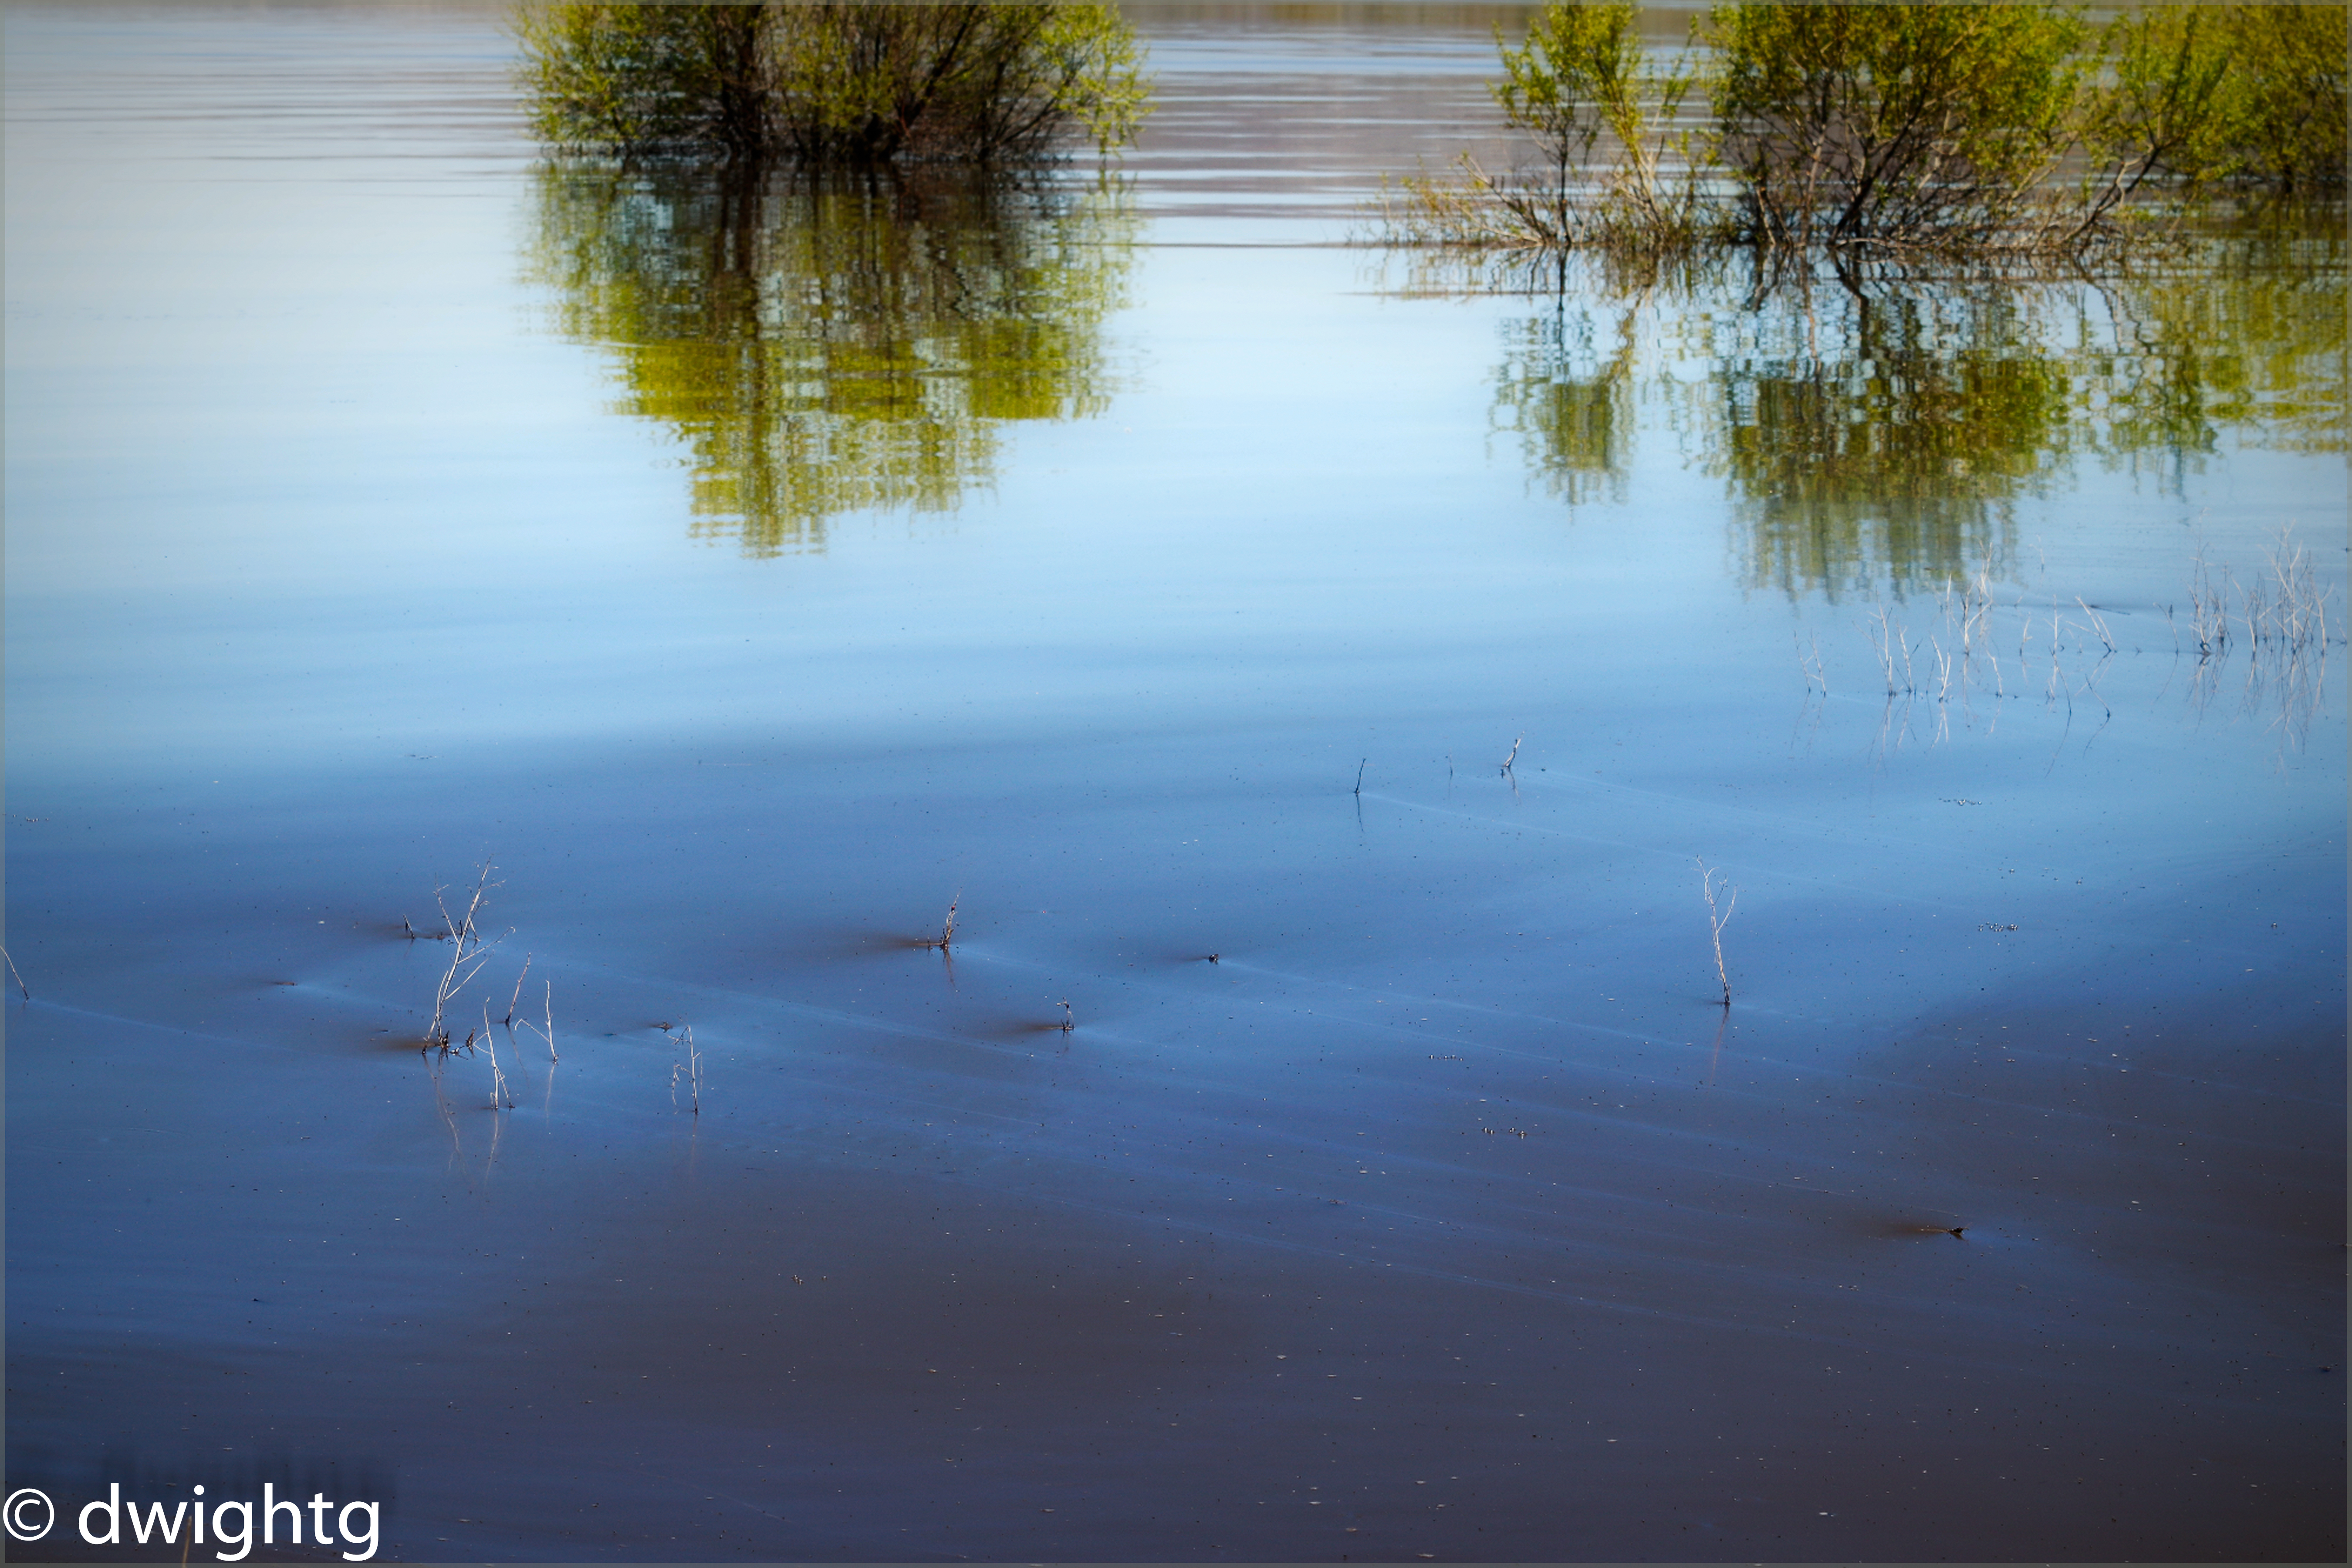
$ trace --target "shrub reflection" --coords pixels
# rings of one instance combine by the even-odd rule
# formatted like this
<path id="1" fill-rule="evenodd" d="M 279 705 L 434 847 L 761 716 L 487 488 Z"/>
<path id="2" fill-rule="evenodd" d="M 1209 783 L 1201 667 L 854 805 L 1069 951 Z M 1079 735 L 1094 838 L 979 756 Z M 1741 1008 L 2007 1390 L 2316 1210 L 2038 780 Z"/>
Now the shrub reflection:
<path id="1" fill-rule="evenodd" d="M 2158 489 L 2174 489 L 2224 443 L 2313 452 L 2347 450 L 2347 366 L 2341 213 L 2280 210 L 2240 227 L 2177 245 L 2127 275 L 2092 279 L 1892 277 L 1812 287 L 1761 286 L 1729 267 L 1629 281 L 1597 268 L 1552 276 L 1554 297 L 1538 314 L 1511 327 L 1495 381 L 1495 427 L 1517 438 L 1531 476 L 1572 506 L 1622 500 L 1637 435 L 1680 440 L 1683 461 L 1722 478 L 1733 504 L 1738 567 L 1748 584 L 1795 595 L 1932 591 L 2011 572 L 2017 503 L 2063 488 L 2075 463 L 2092 460 L 2140 472 Z"/>
<path id="2" fill-rule="evenodd" d="M 1017 421 L 1069 419 L 1100 413 L 1115 387 L 1101 326 L 1124 301 L 1130 225 L 1115 189 L 947 176 L 926 182 L 883 177 L 824 179 L 759 167 L 561 162 L 539 168 L 530 263 L 534 278 L 556 289 L 555 325 L 565 335 L 608 349 L 621 411 L 662 423 L 687 447 L 694 532 L 761 555 L 823 547 L 828 520 L 855 510 L 946 511 L 995 479 L 1003 426 Z"/>

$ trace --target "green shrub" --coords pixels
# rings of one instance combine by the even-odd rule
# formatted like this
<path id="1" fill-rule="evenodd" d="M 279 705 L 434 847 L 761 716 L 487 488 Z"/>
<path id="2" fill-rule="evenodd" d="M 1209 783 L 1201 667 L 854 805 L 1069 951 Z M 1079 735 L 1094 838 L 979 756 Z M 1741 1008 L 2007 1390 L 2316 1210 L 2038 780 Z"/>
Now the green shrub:
<path id="1" fill-rule="evenodd" d="M 2238 179 L 2287 192 L 2343 186 L 2346 179 L 2347 15 L 2339 4 L 2237 5 L 2226 9 L 2231 40 L 2232 78 L 2225 101 L 2226 133 L 2233 157 L 2229 173 Z"/>
<path id="2" fill-rule="evenodd" d="M 2155 6 L 2120 17 L 2110 26 L 2103 44 L 2113 72 L 2093 120 L 2089 141 L 2110 172 L 2098 199 L 2107 206 L 2151 179 L 2198 188 L 2222 181 L 2291 193 L 2342 185 L 2346 165 L 2347 13 L 2340 5 Z"/>
<path id="3" fill-rule="evenodd" d="M 1717 6 L 1707 21 L 1721 62 L 1713 87 L 1718 153 L 1740 185 L 1754 231 L 1771 242 L 1916 246 L 1982 243 L 2026 222 L 2040 189 L 2074 144 L 2088 81 L 2084 25 L 2074 13 L 2037 5 L 1732 5 Z"/>
<path id="4" fill-rule="evenodd" d="M 1633 5 L 1553 3 L 1534 17 L 1522 47 L 1500 47 L 1507 79 L 1491 89 L 1510 123 L 1531 132 L 1550 166 L 1559 226 L 1565 231 L 1570 221 L 1567 207 L 1577 166 L 1589 161 L 1606 135 L 1613 154 L 1600 193 L 1604 219 L 1660 230 L 1675 227 L 1685 205 L 1664 189 L 1659 167 L 1675 116 L 1693 82 L 1687 70 L 1651 67 L 1642 44 Z"/>
<path id="5" fill-rule="evenodd" d="M 2231 67 L 2231 31 L 2216 7 L 2160 5 L 2123 16 L 2111 24 L 2102 42 L 2113 73 L 2094 108 L 2087 130 L 2089 143 L 2106 170 L 2105 185 L 2093 197 L 2102 211 L 2152 179 L 2168 177 L 2200 184 L 2221 172 L 2229 161 L 2223 109 Z"/>
<path id="6" fill-rule="evenodd" d="M 1493 175 L 1465 156 L 1454 179 L 1418 177 L 1402 181 L 1404 203 L 1393 220 L 1415 237 L 1443 244 L 1555 250 L 1594 244 L 1625 254 L 1661 254 L 1685 246 L 1697 237 L 1698 193 L 1695 182 L 1670 182 L 1664 171 L 1670 161 L 1688 165 L 1687 135 L 1675 129 L 1678 113 L 1696 79 L 1684 63 L 1660 68 L 1646 56 L 1632 4 L 1555 0 L 1532 18 L 1523 44 L 1514 48 L 1495 30 L 1506 78 L 1489 88 L 1509 124 L 1528 133 L 1542 158 L 1539 172 Z"/>
<path id="7" fill-rule="evenodd" d="M 2347 10 L 2343 5 L 2151 5 L 2130 10 L 2095 32 L 2080 11 L 2045 4 L 1719 4 L 1698 29 L 1714 52 L 1704 79 L 1647 59 L 1632 5 L 1611 0 L 1551 0 L 1517 47 L 1497 38 L 1504 76 L 1491 89 L 1508 123 L 1534 142 L 1541 169 L 1497 176 L 1465 156 L 1457 176 L 1407 178 L 1387 217 L 1403 243 L 1539 253 L 1595 247 L 1621 258 L 1688 257 L 1700 240 L 1742 238 L 1783 254 L 1829 250 L 1840 263 L 1931 251 L 2049 255 L 2074 251 L 2116 231 L 2126 203 L 2146 193 L 2173 213 L 2224 187 L 2297 194 L 2340 189 L 2346 179 Z M 1676 130 L 1681 106 L 1694 93 L 1708 101 L 1713 121 L 1702 135 Z"/>
<path id="8" fill-rule="evenodd" d="M 534 130 L 551 144 L 619 153 L 678 151 L 751 156 L 775 152 L 805 163 L 887 163 L 905 159 L 998 163 L 1040 155 L 1081 131 L 1105 150 L 1130 140 L 1148 100 L 1133 33 L 1110 5 L 1051 4 L 896 5 L 875 0 L 829 0 L 816 4 L 714 5 L 556 4 L 520 11 L 514 27 L 524 55 L 519 76 L 531 100 Z"/>
<path id="9" fill-rule="evenodd" d="M 519 10 L 512 24 L 524 56 L 517 75 L 531 103 L 532 127 L 541 140 L 559 146 L 625 153 L 694 146 L 751 154 L 767 144 L 773 83 L 763 5 L 724 5 L 564 4 Z"/>

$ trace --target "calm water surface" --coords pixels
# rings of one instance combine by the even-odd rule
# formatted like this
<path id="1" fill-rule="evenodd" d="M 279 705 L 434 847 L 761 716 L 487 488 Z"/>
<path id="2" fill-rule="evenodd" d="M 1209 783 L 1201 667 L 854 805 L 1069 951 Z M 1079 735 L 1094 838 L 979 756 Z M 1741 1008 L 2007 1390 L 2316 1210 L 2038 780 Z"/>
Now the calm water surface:
<path id="1" fill-rule="evenodd" d="M 1577 269 L 1516 290 L 1361 244 L 1381 176 L 1492 141 L 1487 10 L 1143 9 L 1163 104 L 1132 156 L 993 191 L 544 163 L 522 135 L 489 9 L 13 5 L 6 13 L 7 945 L 32 994 L 8 1006 L 8 1481 L 79 1503 L 312 1492 L 382 1502 L 383 1557 L 927 1559 L 2339 1559 L 2343 1552 L 2345 257 L 2334 220 L 2270 222 L 2094 282 L 1761 291 L 1741 268 L 1654 279 Z M 455 1011 L 497 1054 L 419 1055 L 447 944 L 407 938 L 488 861 L 493 955 Z M 2198 588 L 2264 592 L 2298 546 L 2331 618 L 2324 641 L 2199 640 Z M 1698 858 L 1738 889 L 1717 974 Z"/>

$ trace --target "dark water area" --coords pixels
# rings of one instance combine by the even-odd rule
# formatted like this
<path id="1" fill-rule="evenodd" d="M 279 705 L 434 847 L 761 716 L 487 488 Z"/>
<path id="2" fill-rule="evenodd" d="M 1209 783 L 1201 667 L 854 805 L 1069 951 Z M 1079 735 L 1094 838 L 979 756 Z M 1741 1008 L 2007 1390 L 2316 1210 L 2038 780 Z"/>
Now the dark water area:
<path id="1" fill-rule="evenodd" d="M 7 1003 L 7 1474 L 61 1515 L 27 1557 L 215 1559 L 217 1542 L 83 1542 L 80 1506 L 319 1496 L 378 1505 L 381 1560 L 2342 1560 L 2345 1549 L 2345 310 L 2340 217 L 2277 216 L 2215 232 L 2110 277 L 1761 291 L 1739 265 L 1651 279 L 1574 267 L 1532 292 L 1364 244 L 1381 177 L 1492 139 L 1490 7 L 1142 7 L 1163 107 L 1127 160 L 985 190 L 544 163 L 523 135 L 488 8 L 15 6 L 6 12 L 7 948 L 32 994 Z M 487 861 L 488 961 L 450 1007 L 455 1053 L 419 1050 L 446 965 L 436 886 L 462 900 Z M 1699 861 L 1735 889 L 1717 970 Z"/>

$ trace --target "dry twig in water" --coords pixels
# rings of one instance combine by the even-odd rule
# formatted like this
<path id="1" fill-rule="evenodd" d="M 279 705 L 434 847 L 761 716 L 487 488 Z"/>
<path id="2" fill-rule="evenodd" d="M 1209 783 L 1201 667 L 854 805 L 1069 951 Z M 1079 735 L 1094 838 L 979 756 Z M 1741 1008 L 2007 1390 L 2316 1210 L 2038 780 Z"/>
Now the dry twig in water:
<path id="1" fill-rule="evenodd" d="M 2117 651 L 2104 618 L 2078 595 L 2075 600 L 2089 620 L 2090 628 L 2100 640 L 2108 655 L 2113 655 Z"/>
<path id="2" fill-rule="evenodd" d="M 1728 921 L 1736 906 L 1738 889 L 1725 881 L 1721 889 L 1730 895 L 1718 910 L 1717 878 L 1722 873 L 1707 869 L 1702 858 L 1694 857 L 1702 872 L 1703 894 L 1708 907 L 1714 953 L 1722 991 L 1722 1005 L 1727 1010 L 1731 1004 L 1731 990 L 1720 942 L 1720 933 Z"/>
<path id="3" fill-rule="evenodd" d="M 533 955 L 527 952 L 525 962 L 519 973 L 510 998 L 509 1006 L 503 1023 L 510 1029 L 513 1026 L 515 1009 L 518 1004 L 520 991 Z"/>
<path id="4" fill-rule="evenodd" d="M 13 962 L 13 958 L 7 957 L 5 947 L 0 947 L 0 959 L 5 959 L 10 974 L 15 978 L 25 999 L 30 1001 L 29 990 Z"/>
<path id="5" fill-rule="evenodd" d="M 1819 685 L 1824 698 L 1829 694 L 1822 668 L 1817 636 L 1813 637 L 1811 659 L 1809 663 L 1803 642 L 1798 639 L 1796 632 L 1792 629 L 1792 640 L 1801 671 L 1806 682 L 1806 689 L 1810 692 L 1813 686 Z"/>
<path id="6" fill-rule="evenodd" d="M 1875 651 L 1881 663 L 1887 695 L 1891 697 L 1899 693 L 1893 658 L 1895 635 L 1889 625 L 1885 609 L 1882 605 L 1874 612 L 1875 626 L 1873 630 L 1869 622 L 1864 623 L 1871 635 Z"/>
<path id="7" fill-rule="evenodd" d="M 695 1044 L 690 1026 L 679 1026 L 677 1034 L 671 1037 L 673 1047 L 683 1045 L 688 1054 L 684 1061 L 674 1061 L 670 1082 L 674 1109 L 677 1108 L 677 1089 L 681 1077 L 686 1078 L 690 1089 L 692 1114 L 699 1116 L 699 1093 L 703 1078 L 700 1055 Z"/>
<path id="8" fill-rule="evenodd" d="M 449 1034 L 445 1019 L 450 1003 L 487 961 L 491 945 L 479 935 L 477 922 L 493 866 L 485 861 L 462 920 L 450 914 L 440 887 L 436 887 L 436 898 L 453 945 L 452 958 L 436 988 L 433 1016 L 426 1035 L 427 1042 L 447 1047 Z"/>
<path id="9" fill-rule="evenodd" d="M 551 1009 L 551 982 L 545 982 L 544 1002 L 545 1005 L 544 1026 L 535 1026 L 526 1019 L 520 1026 L 523 1029 L 540 1035 L 549 1050 L 551 1063 L 560 1061 L 553 1042 Z"/>
<path id="10" fill-rule="evenodd" d="M 487 1052 L 493 1072 L 494 1109 L 511 1109 L 515 1102 L 503 1074 L 495 1048 L 495 1041 L 488 1011 L 488 1004 L 486 999 L 482 1005 L 483 1021 L 480 1037 L 483 1049 Z"/>
<path id="11" fill-rule="evenodd" d="M 919 945 L 928 948 L 935 948 L 946 954 L 951 948 L 961 895 L 959 891 L 952 900 L 943 923 L 941 936 L 935 941 L 925 942 Z"/>

